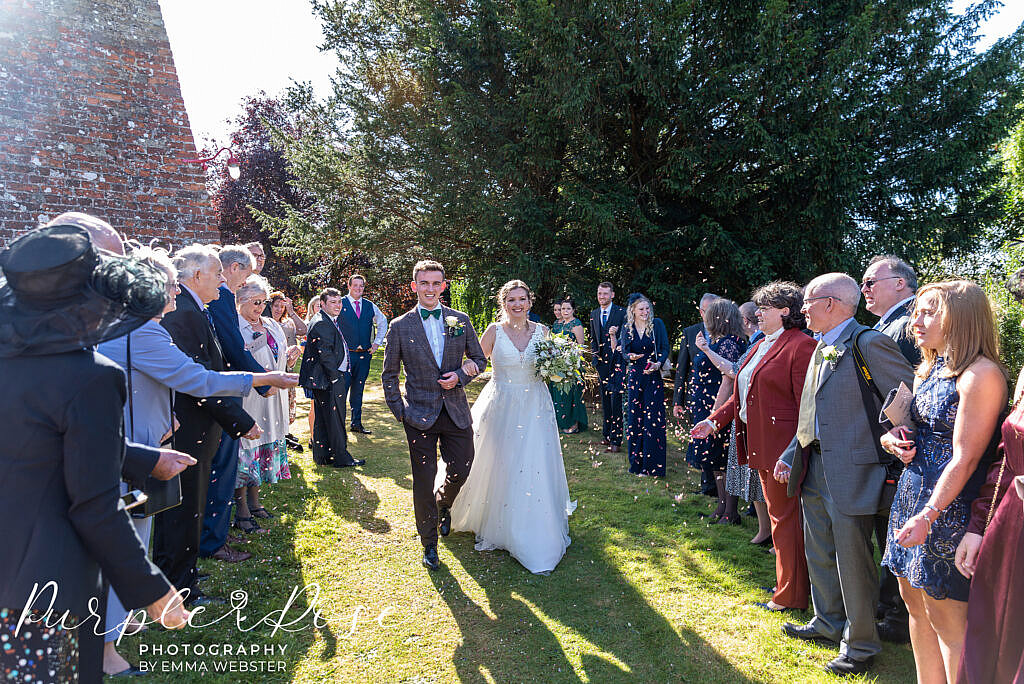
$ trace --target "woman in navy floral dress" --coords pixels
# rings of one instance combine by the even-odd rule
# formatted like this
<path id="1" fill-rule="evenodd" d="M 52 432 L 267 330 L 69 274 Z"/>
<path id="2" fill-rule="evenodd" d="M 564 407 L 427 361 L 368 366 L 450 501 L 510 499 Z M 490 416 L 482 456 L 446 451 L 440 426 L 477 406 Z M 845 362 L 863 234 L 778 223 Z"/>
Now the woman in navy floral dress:
<path id="1" fill-rule="evenodd" d="M 955 681 L 965 634 L 969 582 L 955 567 L 955 552 L 967 529 L 971 506 L 984 479 L 996 427 L 1007 396 L 1006 376 L 998 363 L 998 344 L 992 311 L 982 288 L 965 280 L 931 284 L 920 290 L 911 326 L 924 359 L 917 371 L 911 417 L 916 434 L 900 435 L 902 425 L 881 438 L 883 447 L 906 463 L 891 509 L 884 562 L 900 580 L 900 591 L 910 613 L 910 630 L 919 681 Z"/>
<path id="2" fill-rule="evenodd" d="M 736 304 L 730 300 L 720 299 L 708 306 L 703 316 L 709 339 L 709 346 L 712 351 L 731 362 L 737 362 L 746 349 L 741 322 L 741 315 Z M 717 484 L 718 506 L 712 517 L 714 523 L 725 514 L 726 506 L 725 473 L 727 462 L 729 434 L 724 431 L 704 439 L 692 439 L 688 447 L 686 459 L 690 465 L 703 471 Z M 694 357 L 690 378 L 687 408 L 695 425 L 708 417 L 711 413 L 722 382 L 722 374 L 702 351 Z"/>

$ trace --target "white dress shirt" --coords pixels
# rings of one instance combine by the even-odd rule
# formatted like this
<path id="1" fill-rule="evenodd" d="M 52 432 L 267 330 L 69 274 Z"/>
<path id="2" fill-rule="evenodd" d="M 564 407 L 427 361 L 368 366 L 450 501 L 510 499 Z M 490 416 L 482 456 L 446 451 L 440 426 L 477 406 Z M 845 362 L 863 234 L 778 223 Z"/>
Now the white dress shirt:
<path id="1" fill-rule="evenodd" d="M 607 323 L 607 319 L 610 315 L 610 311 L 612 304 L 609 304 L 608 307 L 602 307 L 600 313 L 599 324 L 601 327 L 605 327 Z"/>
<path id="2" fill-rule="evenodd" d="M 360 298 L 360 308 L 368 305 L 372 308 L 375 326 L 376 326 L 376 334 L 372 344 L 381 345 L 386 337 L 388 326 L 388 321 L 386 317 L 377 306 L 368 300 Z M 356 300 L 349 295 L 345 295 L 354 311 Z M 361 314 L 361 308 L 359 313 Z"/>
<path id="3" fill-rule="evenodd" d="M 875 329 L 879 329 L 886 321 L 891 314 L 897 309 L 914 300 L 916 295 L 912 295 L 892 306 L 879 320 L 875 325 Z"/>
<path id="4" fill-rule="evenodd" d="M 443 314 L 436 318 L 432 316 L 423 319 L 420 311 L 424 310 L 428 311 L 441 310 L 440 302 L 434 309 L 427 309 L 417 303 L 417 316 L 420 316 L 426 335 L 435 359 L 439 368 L 441 369 L 444 346 L 444 327 Z"/>
<path id="5" fill-rule="evenodd" d="M 781 327 L 770 335 L 766 335 L 759 345 L 753 357 L 744 366 L 737 375 L 737 379 L 740 403 L 739 417 L 743 422 L 747 422 L 747 397 L 750 385 L 750 381 L 754 371 L 786 328 Z"/>
<path id="6" fill-rule="evenodd" d="M 339 366 L 338 370 L 342 372 L 348 372 L 349 368 L 349 356 L 347 343 L 344 339 L 344 335 L 340 333 L 340 328 L 335 318 L 330 317 L 328 314 L 324 313 L 324 317 L 328 319 L 339 331 L 339 333 L 343 340 L 344 358 Z"/>

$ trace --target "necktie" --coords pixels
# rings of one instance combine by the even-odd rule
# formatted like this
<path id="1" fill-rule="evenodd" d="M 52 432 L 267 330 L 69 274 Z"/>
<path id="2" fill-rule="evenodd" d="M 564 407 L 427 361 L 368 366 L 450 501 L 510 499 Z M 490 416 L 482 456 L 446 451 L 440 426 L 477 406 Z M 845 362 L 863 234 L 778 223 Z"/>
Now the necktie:
<path id="1" fill-rule="evenodd" d="M 355 300 L 354 304 L 355 308 L 355 312 L 358 319 L 361 315 L 361 300 Z"/>
<path id="2" fill-rule="evenodd" d="M 425 320 L 432 316 L 439 320 L 441 315 L 441 308 L 439 307 L 431 311 L 431 310 L 420 309 L 421 319 Z"/>
<path id="3" fill-rule="evenodd" d="M 822 351 L 824 347 L 823 343 L 819 341 L 809 367 L 801 395 L 797 433 L 797 437 L 801 447 L 806 447 L 814 441 L 816 430 L 816 404 L 815 397 L 818 387 L 818 379 L 823 359 Z"/>
<path id="4" fill-rule="evenodd" d="M 208 308 L 204 307 L 203 311 L 209 323 L 211 328 L 215 331 L 216 330 L 213 317 Z"/>
<path id="5" fill-rule="evenodd" d="M 607 310 L 603 310 L 602 313 L 602 317 L 601 321 L 602 328 L 607 326 L 608 312 Z"/>

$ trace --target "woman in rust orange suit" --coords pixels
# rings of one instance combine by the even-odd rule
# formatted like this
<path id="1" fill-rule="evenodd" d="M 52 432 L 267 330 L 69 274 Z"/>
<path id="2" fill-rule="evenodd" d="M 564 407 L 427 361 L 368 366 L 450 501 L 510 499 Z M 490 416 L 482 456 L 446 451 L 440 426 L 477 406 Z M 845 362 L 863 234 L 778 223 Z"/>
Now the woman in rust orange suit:
<path id="1" fill-rule="evenodd" d="M 766 501 L 776 553 L 777 590 L 771 600 L 761 606 L 769 610 L 806 609 L 808 605 L 809 583 L 804 547 L 799 497 L 787 497 L 787 484 L 777 482 L 772 474 L 777 460 L 796 434 L 801 394 L 807 370 L 816 346 L 815 341 L 803 332 L 805 321 L 800 311 L 803 301 L 802 290 L 791 282 L 774 282 L 760 288 L 752 296 L 763 335 L 738 371 L 732 397 L 708 418 L 695 426 L 691 435 L 700 439 L 727 427 L 736 419 L 737 453 L 739 462 L 758 472 Z"/>

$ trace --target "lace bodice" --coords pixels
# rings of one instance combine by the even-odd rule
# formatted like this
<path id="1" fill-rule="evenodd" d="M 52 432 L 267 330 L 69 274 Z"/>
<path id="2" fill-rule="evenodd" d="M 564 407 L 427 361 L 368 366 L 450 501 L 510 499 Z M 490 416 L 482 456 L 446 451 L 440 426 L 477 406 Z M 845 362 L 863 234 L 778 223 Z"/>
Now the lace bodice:
<path id="1" fill-rule="evenodd" d="M 491 363 L 493 370 L 492 380 L 499 384 L 524 385 L 542 382 L 536 374 L 535 364 L 536 360 L 536 342 L 541 336 L 541 326 L 538 324 L 524 351 L 520 352 L 511 341 L 501 324 L 496 324 L 495 329 L 495 341 L 491 357 Z"/>

